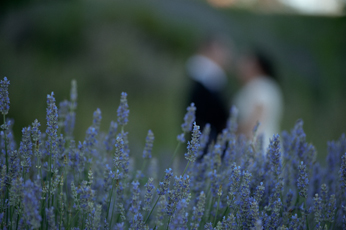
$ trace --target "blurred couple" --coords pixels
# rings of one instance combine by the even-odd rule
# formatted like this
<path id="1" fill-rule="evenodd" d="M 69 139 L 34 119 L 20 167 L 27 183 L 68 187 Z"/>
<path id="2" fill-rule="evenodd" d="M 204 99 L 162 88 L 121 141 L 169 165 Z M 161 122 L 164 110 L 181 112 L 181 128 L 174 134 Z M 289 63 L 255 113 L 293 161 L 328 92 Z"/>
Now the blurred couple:
<path id="1" fill-rule="evenodd" d="M 229 45 L 221 38 L 214 36 L 206 39 L 201 43 L 196 53 L 187 62 L 186 66 L 187 70 L 187 74 L 191 80 L 189 102 L 194 102 L 197 108 L 196 113 L 196 123 L 203 129 L 208 122 L 211 127 L 210 140 L 216 140 L 217 136 L 226 126 L 227 121 L 231 105 L 235 105 L 238 110 L 238 132 L 244 134 L 249 138 L 252 138 L 252 131 L 258 121 L 261 123 L 256 133 L 264 135 L 264 153 L 269 143 L 269 138 L 280 131 L 280 125 L 283 113 L 283 96 L 274 72 L 271 60 L 267 58 L 265 54 L 255 50 L 242 55 L 238 60 L 231 59 L 231 50 Z M 227 93 L 235 96 L 232 98 L 225 98 L 228 78 L 226 70 L 231 69 L 230 66 L 233 66 L 234 74 L 242 87 L 236 92 Z"/>

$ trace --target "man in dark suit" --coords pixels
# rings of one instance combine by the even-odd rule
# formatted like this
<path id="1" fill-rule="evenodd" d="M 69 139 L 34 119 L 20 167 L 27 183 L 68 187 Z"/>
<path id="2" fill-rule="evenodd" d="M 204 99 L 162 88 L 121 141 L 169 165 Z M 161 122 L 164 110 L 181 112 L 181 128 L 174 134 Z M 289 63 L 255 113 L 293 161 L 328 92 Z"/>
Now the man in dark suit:
<path id="1" fill-rule="evenodd" d="M 196 54 L 187 61 L 187 73 L 191 80 L 191 85 L 190 89 L 189 102 L 194 102 L 197 109 L 196 112 L 196 123 L 203 129 L 206 124 L 209 123 L 211 127 L 210 140 L 216 140 L 217 135 L 226 127 L 226 124 L 229 113 L 223 97 L 222 92 L 227 82 L 227 77 L 224 69 L 229 62 L 229 47 L 220 39 L 216 37 L 210 37 L 201 44 Z"/>

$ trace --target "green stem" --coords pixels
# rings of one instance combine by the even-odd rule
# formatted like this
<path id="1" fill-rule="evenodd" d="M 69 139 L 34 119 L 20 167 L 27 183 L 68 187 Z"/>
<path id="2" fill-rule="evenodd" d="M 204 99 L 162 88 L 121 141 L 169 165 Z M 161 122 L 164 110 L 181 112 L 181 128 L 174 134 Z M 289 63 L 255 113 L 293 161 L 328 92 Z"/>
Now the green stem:
<path id="1" fill-rule="evenodd" d="M 220 199 L 220 195 L 218 198 L 217 208 L 215 217 L 214 222 L 214 228 L 216 226 L 217 222 L 217 218 L 219 207 Z"/>
<path id="2" fill-rule="evenodd" d="M 300 197 L 299 193 L 298 193 L 294 207 L 295 205 L 296 207 L 299 203 L 299 197 Z"/>
<path id="3" fill-rule="evenodd" d="M 167 225 L 167 229 L 165 230 L 168 230 L 171 219 L 171 215 L 169 218 L 169 220 Z"/>
<path id="4" fill-rule="evenodd" d="M 73 224 L 74 219 L 75 219 L 79 212 L 79 210 L 78 210 L 73 218 L 71 219 L 70 224 L 72 223 Z M 70 225 L 67 227 L 70 228 Z"/>
<path id="5" fill-rule="evenodd" d="M 146 168 L 146 164 L 147 166 L 148 159 L 144 159 L 144 163 L 142 165 L 141 171 L 144 175 L 143 170 L 147 169 Z"/>
<path id="6" fill-rule="evenodd" d="M 11 207 L 9 207 L 10 223 L 10 230 L 12 230 L 12 216 Z"/>
<path id="7" fill-rule="evenodd" d="M 221 217 L 221 221 L 223 216 L 224 217 L 225 215 L 225 218 L 228 211 L 229 207 L 230 206 L 227 206 Z"/>
<path id="8" fill-rule="evenodd" d="M 84 224 L 85 220 L 84 222 L 85 217 L 85 213 L 83 211 L 82 216 L 82 229 L 84 229 Z"/>
<path id="9" fill-rule="evenodd" d="M 207 210 L 206 208 L 201 219 L 201 223 L 203 223 L 202 225 L 203 227 L 205 222 L 206 224 L 206 217 L 207 213 L 206 210 Z M 210 195 L 211 191 L 210 189 L 211 187 L 210 183 L 209 183 L 207 191 L 208 191 L 207 195 L 206 196 L 206 201 L 207 201 Z"/>
<path id="10" fill-rule="evenodd" d="M 173 157 L 172 157 L 170 162 L 168 166 L 168 169 L 170 166 L 171 168 L 174 162 L 175 157 L 177 154 L 179 148 L 181 144 L 181 143 L 179 140 L 178 143 L 173 154 Z M 163 180 L 164 176 L 163 174 L 163 178 L 162 176 L 161 181 Z"/>
<path id="11" fill-rule="evenodd" d="M 115 201 L 113 207 L 111 214 L 110 227 L 112 226 L 113 213 L 116 205 L 115 206 Z M 114 201 L 116 198 L 115 196 Z"/>
<path id="12" fill-rule="evenodd" d="M 45 217 L 45 212 L 44 205 L 45 207 L 44 203 L 46 201 L 43 199 L 41 199 L 41 210 L 42 222 L 41 229 L 44 229 Z"/>
<path id="13" fill-rule="evenodd" d="M 120 214 L 120 212 L 117 216 L 116 221 L 117 224 L 119 222 Z M 110 225 L 110 227 L 111 227 L 111 226 Z"/>
<path id="14" fill-rule="evenodd" d="M 171 160 L 171 164 L 172 164 L 175 157 L 181 144 L 181 142 L 179 141 L 173 154 L 173 156 Z"/>
<path id="15" fill-rule="evenodd" d="M 68 229 L 70 225 L 71 215 L 71 210 L 69 206 L 68 214 L 66 215 L 67 217 L 66 223 L 67 227 L 67 230 L 68 230 Z"/>
<path id="16" fill-rule="evenodd" d="M 208 214 L 209 216 L 211 212 L 212 204 L 214 199 L 211 195 L 211 198 L 209 202 L 208 209 Z M 208 218 L 209 221 L 210 217 L 210 215 Z"/>
<path id="17" fill-rule="evenodd" d="M 179 148 L 181 144 L 181 142 L 178 142 L 178 143 L 175 150 L 173 154 L 173 156 L 168 166 L 168 168 L 172 167 L 172 166 L 174 162 L 175 157 L 177 154 Z M 163 178 L 162 176 L 161 181 L 163 180 L 164 176 L 163 174 Z"/>
<path id="18" fill-rule="evenodd" d="M 110 197 L 110 199 L 108 205 L 107 211 L 106 218 L 108 218 L 110 206 L 112 200 L 113 192 L 115 185 L 114 186 L 115 179 L 112 184 L 112 189 L 109 195 Z"/>
<path id="19" fill-rule="evenodd" d="M 304 198 L 304 207 L 305 205 L 304 209 L 304 213 L 306 221 L 306 224 L 307 230 L 309 230 L 309 226 L 307 214 L 305 212 L 306 207 L 307 209 L 306 202 L 306 198 Z"/>
<path id="20" fill-rule="evenodd" d="M 148 216 L 145 221 L 145 225 L 149 219 L 149 218 L 151 215 L 158 202 L 160 198 L 160 194 L 158 197 L 158 198 L 155 203 Z"/>
<path id="21" fill-rule="evenodd" d="M 186 166 L 182 175 L 183 177 L 185 173 L 190 163 L 190 162 L 189 160 Z"/>
<path id="22" fill-rule="evenodd" d="M 16 230 L 18 230 L 19 220 L 19 214 L 17 214 L 16 228 Z"/>
<path id="23" fill-rule="evenodd" d="M 330 222 L 331 229 L 334 229 L 335 222 L 336 222 L 337 215 L 339 208 L 336 208 L 335 212 L 334 213 L 334 220 L 331 224 Z"/>

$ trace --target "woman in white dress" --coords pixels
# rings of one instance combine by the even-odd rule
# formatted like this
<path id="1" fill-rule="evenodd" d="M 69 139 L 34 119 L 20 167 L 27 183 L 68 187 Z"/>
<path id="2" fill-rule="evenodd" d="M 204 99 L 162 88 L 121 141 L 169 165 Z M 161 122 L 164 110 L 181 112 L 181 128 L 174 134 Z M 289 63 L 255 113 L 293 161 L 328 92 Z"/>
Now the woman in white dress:
<path id="1" fill-rule="evenodd" d="M 238 72 L 237 76 L 242 84 L 243 86 L 239 92 L 235 95 L 234 102 L 239 111 L 239 132 L 244 133 L 248 138 L 252 138 L 252 131 L 257 122 L 259 121 L 260 125 L 257 132 L 259 135 L 261 132 L 264 136 L 264 147 L 265 153 L 267 147 L 269 144 L 269 138 L 272 138 L 273 134 L 279 133 L 283 112 L 283 98 L 281 90 L 277 82 L 274 77 L 275 77 L 271 63 L 264 55 L 258 52 L 255 52 L 242 58 L 241 59 L 238 64 Z"/>

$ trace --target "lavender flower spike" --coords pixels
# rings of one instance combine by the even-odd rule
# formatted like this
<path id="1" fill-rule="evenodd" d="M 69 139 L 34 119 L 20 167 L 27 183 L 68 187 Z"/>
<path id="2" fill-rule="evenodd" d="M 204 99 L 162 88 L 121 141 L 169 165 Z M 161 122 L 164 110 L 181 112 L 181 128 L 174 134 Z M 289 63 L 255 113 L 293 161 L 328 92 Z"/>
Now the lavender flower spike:
<path id="1" fill-rule="evenodd" d="M 186 153 L 185 154 L 185 158 L 191 162 L 194 162 L 196 159 L 198 152 L 200 144 L 199 143 L 199 138 L 201 134 L 199 130 L 201 128 L 195 124 L 197 123 L 195 122 L 194 121 L 194 126 L 192 135 L 192 139 L 191 142 L 188 142 L 188 146 L 187 148 L 188 152 Z"/>
<path id="2" fill-rule="evenodd" d="M 138 214 L 140 209 L 141 201 L 139 200 L 140 196 L 139 182 L 138 181 L 134 181 L 130 184 L 132 184 L 132 196 L 131 205 L 129 209 L 129 210 L 133 215 L 137 215 Z"/>
<path id="3" fill-rule="evenodd" d="M 321 223 L 322 221 L 322 199 L 317 195 L 319 194 L 315 194 L 315 197 L 313 198 L 314 202 L 314 214 L 315 228 L 313 229 L 322 229 Z"/>
<path id="4" fill-rule="evenodd" d="M 342 157 L 341 159 L 342 163 L 341 161 L 341 166 L 339 171 L 340 183 L 341 189 L 344 190 L 346 189 L 346 152 Z"/>
<path id="5" fill-rule="evenodd" d="M 109 151 L 113 150 L 113 146 L 115 145 L 116 135 L 118 124 L 116 122 L 112 121 L 111 121 L 108 134 L 107 135 L 104 142 L 105 146 L 107 151 Z"/>
<path id="6" fill-rule="evenodd" d="M 199 196 L 198 200 L 197 207 L 193 207 L 193 215 L 191 221 L 191 228 L 192 230 L 196 230 L 199 228 L 200 224 L 201 221 L 204 213 L 205 207 L 205 200 L 206 198 L 204 192 L 202 191 Z"/>
<path id="7" fill-rule="evenodd" d="M 39 199 L 41 195 L 41 189 L 29 180 L 27 180 L 25 184 L 24 192 L 23 201 L 24 210 L 23 215 L 28 224 L 30 225 L 32 229 L 36 229 L 40 227 L 41 225 L 42 217 L 41 217 L 39 209 L 40 205 Z"/>
<path id="8" fill-rule="evenodd" d="M 77 90 L 77 82 L 76 80 L 72 80 L 71 83 L 70 97 L 71 105 L 70 103 L 71 109 L 71 110 L 75 110 L 77 105 L 77 95 L 78 97 Z"/>
<path id="9" fill-rule="evenodd" d="M 58 122 L 59 127 L 64 127 L 65 123 L 65 120 L 69 112 L 69 101 L 65 100 L 59 103 L 58 117 L 59 115 L 59 124 Z"/>
<path id="10" fill-rule="evenodd" d="M 151 159 L 152 155 L 151 154 L 153 146 L 154 138 L 155 140 L 153 132 L 150 130 L 149 130 L 146 138 L 146 142 L 145 147 L 143 153 L 143 158 L 146 159 Z"/>
<path id="11" fill-rule="evenodd" d="M 172 169 L 170 168 L 165 170 L 166 174 L 164 178 L 164 181 L 159 183 L 159 188 L 157 190 L 158 195 L 165 195 L 168 189 L 170 182 L 170 180 L 173 175 Z"/>
<path id="12" fill-rule="evenodd" d="M 280 159 L 281 155 L 280 148 L 279 135 L 277 134 L 275 135 L 273 135 L 273 137 L 270 141 L 269 147 L 267 151 L 267 155 L 269 158 L 270 163 L 272 172 L 277 176 L 280 174 L 281 167 L 280 163 Z"/>
<path id="13" fill-rule="evenodd" d="M 129 161 L 128 156 L 125 152 L 124 145 L 124 141 L 122 138 L 118 137 L 117 136 L 115 147 L 115 151 L 113 160 L 115 168 L 116 169 L 120 170 L 123 173 L 127 173 L 128 171 Z"/>
<path id="14" fill-rule="evenodd" d="M 47 127 L 46 132 L 49 137 L 55 137 L 55 139 L 57 135 L 58 123 L 58 110 L 55 104 L 54 92 L 53 92 L 49 95 L 48 93 L 47 98 L 47 104 L 48 106 L 46 110 L 47 110 L 47 117 L 46 115 L 47 123 Z"/>
<path id="15" fill-rule="evenodd" d="M 299 164 L 299 176 L 297 184 L 297 186 L 299 190 L 299 195 L 303 197 L 303 198 L 307 198 L 307 186 L 309 183 L 308 177 L 306 171 L 306 167 L 302 161 L 300 166 Z"/>
<path id="16" fill-rule="evenodd" d="M 98 107 L 96 111 L 94 111 L 93 116 L 93 122 L 92 126 L 97 130 L 99 130 L 102 118 L 101 111 Z"/>
<path id="17" fill-rule="evenodd" d="M 324 221 L 327 221 L 333 223 L 334 221 L 334 216 L 336 209 L 336 199 L 334 194 L 333 193 L 330 197 L 328 204 L 326 205 L 326 209 L 324 213 Z"/>
<path id="18" fill-rule="evenodd" d="M 183 133 L 177 136 L 178 141 L 184 143 L 185 141 L 185 133 L 190 132 L 192 128 L 193 123 L 195 120 L 195 114 L 196 108 L 194 103 L 191 103 L 189 107 L 187 108 L 187 112 L 184 117 L 184 123 L 181 125 Z"/>
<path id="19" fill-rule="evenodd" d="M 30 136 L 31 132 L 31 130 L 30 126 L 26 128 L 23 128 L 22 131 L 22 140 L 20 143 L 19 154 L 22 158 L 21 164 L 25 172 L 29 172 L 29 168 L 31 167 L 32 147 L 32 144 Z"/>
<path id="20" fill-rule="evenodd" d="M 185 115 L 184 119 L 184 123 L 181 125 L 183 132 L 190 132 L 192 128 L 192 125 L 195 120 L 195 114 L 196 108 L 194 103 L 191 103 L 189 107 L 187 109 L 187 113 Z"/>
<path id="21" fill-rule="evenodd" d="M 264 193 L 265 187 L 263 186 L 263 182 L 260 182 L 260 185 L 256 187 L 255 196 L 254 195 L 255 200 L 259 203 L 261 200 Z"/>
<path id="22" fill-rule="evenodd" d="M 55 218 L 54 211 L 54 207 L 52 207 L 48 209 L 47 208 L 45 209 L 47 218 L 48 220 L 48 225 L 49 229 L 54 230 L 58 229 L 57 228 L 55 224 Z"/>
<path id="23" fill-rule="evenodd" d="M 6 78 L 8 77 L 4 77 L 4 79 L 0 81 L 0 112 L 4 115 L 6 115 L 8 113 L 10 106 L 9 107 L 10 102 L 8 90 L 8 85 L 9 87 L 10 81 Z"/>
<path id="24" fill-rule="evenodd" d="M 41 127 L 40 121 L 39 123 L 37 119 L 34 119 L 36 120 L 32 123 L 32 127 L 31 131 L 32 135 L 32 139 L 36 148 L 41 144 L 41 131 L 39 129 L 40 125 Z"/>
<path id="25" fill-rule="evenodd" d="M 177 203 L 176 211 L 175 212 L 172 217 L 172 221 L 170 222 L 169 229 L 175 230 L 176 229 L 184 230 L 188 230 L 187 226 L 188 218 L 188 212 L 186 212 L 186 209 L 188 205 L 187 201 L 184 199 L 183 199 Z"/>
<path id="26" fill-rule="evenodd" d="M 47 106 L 46 113 L 47 124 L 46 133 L 48 137 L 48 141 L 46 143 L 46 149 L 47 149 L 50 156 L 55 158 L 56 159 L 57 158 L 56 153 L 58 152 L 57 147 L 57 140 L 58 120 L 58 110 L 55 104 L 54 92 L 53 94 L 53 92 L 49 95 L 47 95 Z M 51 169 L 52 168 L 48 169 L 51 170 Z"/>
<path id="27" fill-rule="evenodd" d="M 128 122 L 129 111 L 127 101 L 127 93 L 123 92 L 121 94 L 120 104 L 117 111 L 118 119 L 118 124 L 122 126 L 125 126 Z"/>
<path id="28" fill-rule="evenodd" d="M 153 184 L 153 178 L 149 178 L 147 183 L 145 185 L 146 190 L 144 198 L 144 203 L 143 210 L 148 211 L 150 210 L 150 206 L 152 198 L 154 194 L 153 194 L 155 186 Z"/>

